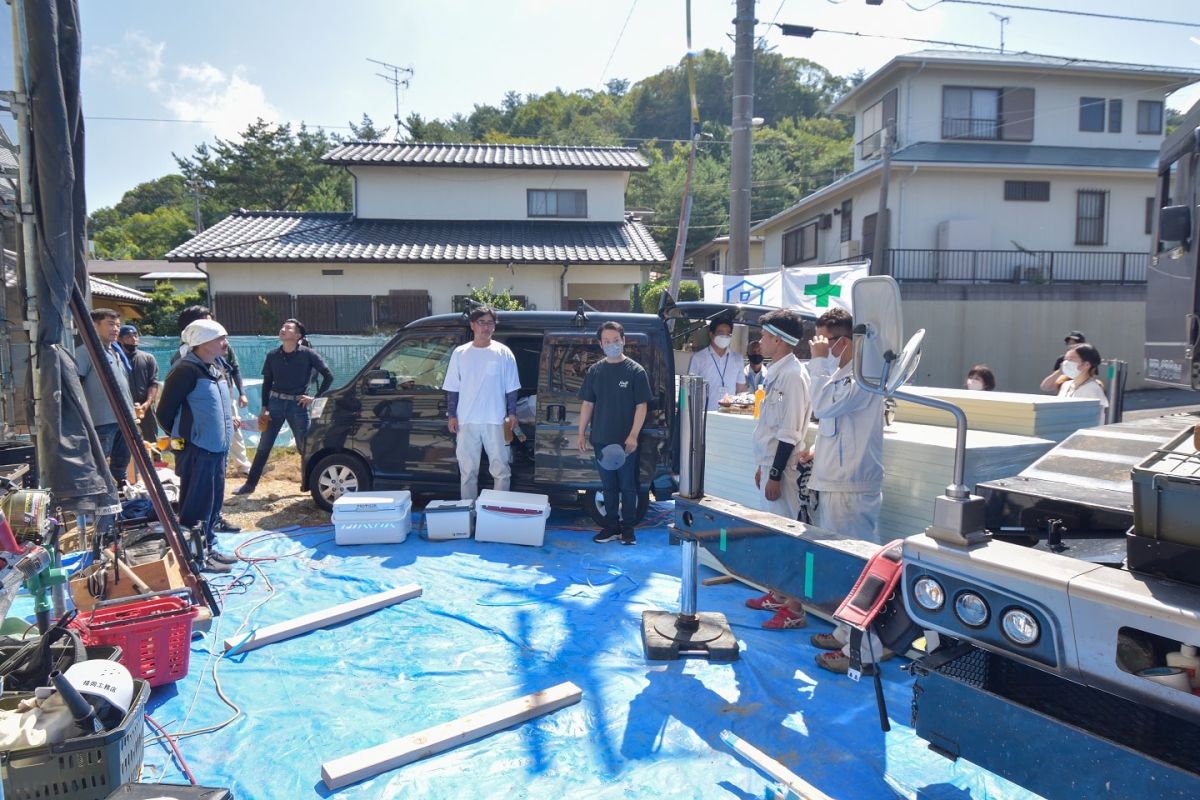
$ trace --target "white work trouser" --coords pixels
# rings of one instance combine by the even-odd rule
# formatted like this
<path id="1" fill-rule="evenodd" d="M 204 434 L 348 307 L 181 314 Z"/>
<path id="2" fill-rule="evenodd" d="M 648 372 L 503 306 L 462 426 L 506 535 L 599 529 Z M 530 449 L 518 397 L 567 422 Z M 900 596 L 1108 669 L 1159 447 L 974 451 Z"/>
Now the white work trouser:
<path id="1" fill-rule="evenodd" d="M 460 423 L 457 435 L 456 453 L 460 472 L 460 495 L 463 500 L 475 500 L 478 496 L 478 475 L 481 459 L 481 450 L 487 453 L 490 471 L 495 489 L 506 492 L 509 488 L 511 472 L 509 463 L 510 453 L 504 437 L 503 424 L 492 424 Z"/>
<path id="2" fill-rule="evenodd" d="M 241 409 L 239 405 L 237 396 L 233 396 L 231 405 L 233 412 L 233 434 L 230 445 L 229 458 L 237 467 L 239 472 L 243 474 L 248 474 L 251 467 L 251 462 L 248 457 L 240 424 Z"/>
<path id="3" fill-rule="evenodd" d="M 879 543 L 877 523 L 882 497 L 880 492 L 870 493 L 819 491 L 817 507 L 813 513 L 814 525 L 849 538 L 853 538 Z M 872 664 L 883 653 L 883 645 L 872 629 L 862 642 L 860 655 L 862 664 Z M 839 622 L 832 635 L 843 645 L 841 652 L 849 658 L 850 626 Z"/>

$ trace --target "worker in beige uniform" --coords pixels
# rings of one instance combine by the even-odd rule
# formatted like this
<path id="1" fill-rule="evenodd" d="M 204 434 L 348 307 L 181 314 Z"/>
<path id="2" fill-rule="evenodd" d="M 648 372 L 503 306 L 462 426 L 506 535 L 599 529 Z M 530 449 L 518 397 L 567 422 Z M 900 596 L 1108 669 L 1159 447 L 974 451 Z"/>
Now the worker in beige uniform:
<path id="1" fill-rule="evenodd" d="M 760 344 L 762 354 L 772 360 L 753 436 L 753 450 L 756 463 L 755 482 L 761 493 L 759 508 L 796 521 L 800 508 L 797 461 L 805 446 L 805 436 L 811 412 L 808 372 L 792 352 L 803 333 L 803 320 L 796 312 L 781 308 L 760 317 L 762 332 Z M 747 600 L 746 605 L 755 609 L 776 611 L 775 615 L 763 624 L 764 629 L 779 630 L 802 627 L 806 624 L 805 612 L 797 599 L 769 591 L 765 596 Z"/>

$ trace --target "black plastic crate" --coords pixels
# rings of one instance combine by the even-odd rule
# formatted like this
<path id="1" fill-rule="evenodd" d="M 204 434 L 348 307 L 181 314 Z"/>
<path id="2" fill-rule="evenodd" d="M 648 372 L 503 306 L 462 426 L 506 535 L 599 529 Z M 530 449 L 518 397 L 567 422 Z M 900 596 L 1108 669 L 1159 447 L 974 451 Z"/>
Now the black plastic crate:
<path id="1" fill-rule="evenodd" d="M 992 693 L 1012 702 L 1191 772 L 1200 774 L 1200 725 L 1184 718 L 1146 707 L 1136 702 L 1056 676 L 972 646 L 959 657 L 933 668 L 941 675 Z"/>

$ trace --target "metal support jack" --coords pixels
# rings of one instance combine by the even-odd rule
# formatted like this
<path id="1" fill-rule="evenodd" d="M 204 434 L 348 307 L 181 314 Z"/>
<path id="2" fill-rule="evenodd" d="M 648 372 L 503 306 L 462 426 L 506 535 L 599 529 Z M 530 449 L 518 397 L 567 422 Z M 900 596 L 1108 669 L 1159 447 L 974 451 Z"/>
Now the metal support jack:
<path id="1" fill-rule="evenodd" d="M 724 615 L 718 612 L 697 612 L 698 542 L 693 532 L 676 528 L 676 534 L 682 541 L 681 607 L 678 614 L 665 611 L 644 611 L 642 617 L 642 633 L 646 657 L 651 660 L 672 660 L 688 655 L 704 656 L 717 661 L 733 661 L 738 659 L 739 647 Z M 696 376 L 680 377 L 679 413 L 680 417 L 680 496 L 693 498 L 703 496 L 704 421 L 706 384 L 703 378 Z"/>

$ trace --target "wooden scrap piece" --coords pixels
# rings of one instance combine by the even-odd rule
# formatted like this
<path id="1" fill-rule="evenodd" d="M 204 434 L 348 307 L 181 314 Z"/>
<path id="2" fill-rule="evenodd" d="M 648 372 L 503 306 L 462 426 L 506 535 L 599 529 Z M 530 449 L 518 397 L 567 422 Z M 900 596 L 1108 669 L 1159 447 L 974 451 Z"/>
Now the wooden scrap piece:
<path id="1" fill-rule="evenodd" d="M 293 619 L 255 630 L 248 639 L 224 639 L 224 651 L 229 651 L 236 646 L 240 652 L 254 649 L 317 629 L 330 626 L 421 595 L 423 590 L 419 585 L 411 584 L 361 598 Z"/>
<path id="2" fill-rule="evenodd" d="M 579 702 L 583 692 L 570 681 L 433 727 L 322 764 L 322 778 L 328 789 L 335 790 L 401 766 L 447 750 Z"/>
<path id="3" fill-rule="evenodd" d="M 738 579 L 732 575 L 725 574 L 716 576 L 703 579 L 702 584 L 705 586 L 720 585 L 730 583 L 735 581 Z"/>

